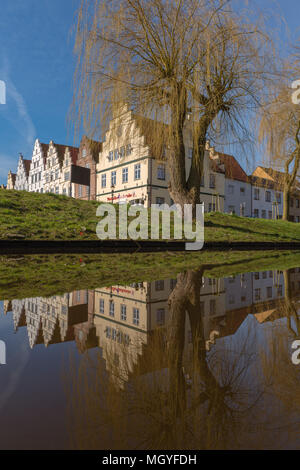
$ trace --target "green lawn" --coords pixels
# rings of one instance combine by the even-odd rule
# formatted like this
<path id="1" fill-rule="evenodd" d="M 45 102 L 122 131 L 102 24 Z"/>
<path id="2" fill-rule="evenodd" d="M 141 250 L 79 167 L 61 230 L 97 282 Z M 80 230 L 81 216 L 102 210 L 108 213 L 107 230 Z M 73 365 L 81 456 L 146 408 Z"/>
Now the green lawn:
<path id="1" fill-rule="evenodd" d="M 59 195 L 30 193 L 23 191 L 14 191 L 0 190 L 0 239 L 64 240 L 97 239 L 96 232 L 96 226 L 100 219 L 96 217 L 96 209 L 100 203 L 93 201 L 82 201 Z M 218 213 L 212 213 L 205 216 L 205 241 L 229 242 L 250 241 L 264 241 L 279 242 L 300 241 L 300 225 L 289 222 L 244 218 Z"/>
<path id="2" fill-rule="evenodd" d="M 209 251 L 174 253 L 170 252 L 158 253 L 114 254 L 53 255 L 17 256 L 0 256 L 0 300 L 22 298 L 57 295 L 83 289 L 91 289 L 114 285 L 128 285 L 135 282 L 150 281 L 161 279 L 175 278 L 178 273 L 188 270 L 197 270 L 204 267 L 204 276 L 218 278 L 250 271 L 281 270 L 300 267 L 300 251 L 267 251 L 263 253 L 259 251 L 243 251 L 239 252 L 229 250 L 224 257 L 224 252 Z"/>

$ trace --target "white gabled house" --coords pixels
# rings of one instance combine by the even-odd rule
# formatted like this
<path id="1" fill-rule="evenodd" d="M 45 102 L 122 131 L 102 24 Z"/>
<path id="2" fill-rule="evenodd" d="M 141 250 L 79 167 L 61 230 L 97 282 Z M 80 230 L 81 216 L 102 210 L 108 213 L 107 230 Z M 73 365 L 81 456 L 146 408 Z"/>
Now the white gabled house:
<path id="1" fill-rule="evenodd" d="M 23 155 L 21 154 L 20 153 L 18 164 L 16 176 L 14 189 L 17 190 L 23 190 L 28 191 L 28 177 L 30 168 L 31 160 L 24 159 Z"/>
<path id="2" fill-rule="evenodd" d="M 46 159 L 48 150 L 48 145 L 40 142 L 39 139 L 36 139 L 34 146 L 30 168 L 28 182 L 28 192 L 38 192 L 43 193 L 44 191 L 43 183 L 43 179 L 45 168 Z"/>

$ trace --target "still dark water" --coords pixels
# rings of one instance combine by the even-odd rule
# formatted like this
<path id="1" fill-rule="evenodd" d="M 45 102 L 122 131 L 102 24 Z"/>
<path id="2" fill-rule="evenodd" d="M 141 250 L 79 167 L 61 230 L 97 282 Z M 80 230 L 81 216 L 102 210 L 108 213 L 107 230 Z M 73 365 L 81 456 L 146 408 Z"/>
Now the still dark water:
<path id="1" fill-rule="evenodd" d="M 6 344 L 6 365 L 0 365 L 0 449 L 279 449 L 300 448 L 300 365 L 294 364 L 298 356 L 292 348 L 300 337 L 300 268 L 284 271 L 270 270 L 217 279 L 203 276 L 202 271 L 187 271 L 173 278 L 127 285 L 101 286 L 93 290 L 80 290 L 50 297 L 1 300 L 0 339 Z"/>

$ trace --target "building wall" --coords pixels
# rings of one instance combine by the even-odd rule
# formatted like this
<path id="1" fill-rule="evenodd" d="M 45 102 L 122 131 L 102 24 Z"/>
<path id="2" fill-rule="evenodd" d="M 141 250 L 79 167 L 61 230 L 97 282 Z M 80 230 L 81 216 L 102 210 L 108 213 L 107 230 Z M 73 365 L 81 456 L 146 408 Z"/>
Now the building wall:
<path id="1" fill-rule="evenodd" d="M 241 181 L 225 178 L 225 194 L 224 213 L 234 213 L 237 215 L 242 216 L 251 217 L 251 184 Z"/>
<path id="2" fill-rule="evenodd" d="M 98 162 L 99 158 L 99 153 L 102 147 L 102 143 L 98 142 L 92 141 L 85 136 L 81 141 L 79 149 L 79 153 L 77 163 L 78 166 L 85 167 L 90 169 L 90 187 L 76 184 L 74 186 L 74 194 L 76 199 L 91 200 L 96 200 L 97 190 L 97 173 L 96 166 Z"/>
<path id="3" fill-rule="evenodd" d="M 62 164 L 60 156 L 58 154 L 58 150 L 52 140 L 49 144 L 46 161 L 44 176 L 43 183 L 44 189 L 44 193 L 54 193 L 59 194 L 60 185 L 61 179 L 61 164 Z"/>
<path id="4" fill-rule="evenodd" d="M 112 198 L 115 203 L 141 203 L 147 208 L 154 204 L 162 203 L 171 204 L 171 198 L 167 188 L 170 179 L 166 163 L 153 158 L 150 148 L 146 143 L 145 137 L 141 132 L 131 112 L 127 112 L 111 120 L 99 158 L 97 166 L 97 199 L 104 202 L 112 202 Z M 224 174 L 213 171 L 209 155 L 206 151 L 204 165 L 204 184 L 201 188 L 201 199 L 204 203 L 206 212 L 215 208 L 224 211 L 224 201 L 225 181 Z M 192 145 L 191 133 L 186 128 L 185 135 L 185 142 L 187 158 L 186 163 L 187 175 L 190 169 L 191 160 L 188 156 Z M 210 174 L 214 174 L 214 187 L 210 187 Z M 112 180 L 112 172 L 115 172 L 116 180 Z M 123 180 L 123 173 L 127 172 L 126 180 Z M 115 186 L 112 188 L 112 181 Z M 161 171 L 164 166 L 164 172 Z M 106 178 L 104 187 L 104 178 Z"/>
<path id="5" fill-rule="evenodd" d="M 60 170 L 59 190 L 59 194 L 70 196 L 74 197 L 75 192 L 74 191 L 74 186 L 75 186 L 71 181 L 71 169 L 72 163 L 71 154 L 69 148 L 67 147 L 65 151 L 64 156 Z"/>
<path id="6" fill-rule="evenodd" d="M 300 221 L 300 193 L 297 192 L 297 193 L 292 194 L 290 200 L 290 210 L 289 212 L 290 220 L 294 222 L 299 223 Z"/>
<path id="7" fill-rule="evenodd" d="M 254 183 L 252 186 L 252 217 L 268 219 L 276 218 L 275 215 L 276 214 L 278 218 L 282 218 L 283 210 L 283 195 L 282 191 L 266 187 L 262 184 L 258 184 Z M 267 193 L 270 193 L 270 201 L 267 200 Z"/>
<path id="8" fill-rule="evenodd" d="M 43 182 L 45 166 L 46 156 L 48 156 L 44 153 L 44 149 L 38 139 L 36 139 L 34 146 L 28 180 L 28 192 L 44 192 Z"/>
<path id="9" fill-rule="evenodd" d="M 22 156 L 19 157 L 19 158 L 16 176 L 15 185 L 14 189 L 19 190 L 23 190 L 28 191 L 28 177 L 25 166 L 24 160 Z"/>
<path id="10" fill-rule="evenodd" d="M 10 171 L 9 170 L 7 181 L 7 188 L 8 190 L 12 190 L 15 189 L 15 181 L 16 175 L 14 174 Z"/>

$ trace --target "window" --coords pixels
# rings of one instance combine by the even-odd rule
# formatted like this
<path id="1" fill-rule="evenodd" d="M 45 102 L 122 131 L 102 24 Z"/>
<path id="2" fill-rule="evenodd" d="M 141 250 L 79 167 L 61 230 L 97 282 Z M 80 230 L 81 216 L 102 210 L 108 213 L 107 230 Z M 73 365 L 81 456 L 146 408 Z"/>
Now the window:
<path id="1" fill-rule="evenodd" d="M 200 182 L 200 186 L 203 187 L 205 186 L 204 178 L 204 174 L 203 176 L 202 174 Z"/>
<path id="2" fill-rule="evenodd" d="M 59 188 L 60 187 L 56 186 L 55 191 L 56 194 L 59 194 Z"/>
<path id="3" fill-rule="evenodd" d="M 261 217 L 262 215 L 262 218 L 266 218 L 266 210 L 262 210 L 261 215 L 262 213 Z"/>
<path id="4" fill-rule="evenodd" d="M 78 196 L 81 197 L 82 197 L 82 185 L 79 185 L 78 190 Z"/>
<path id="5" fill-rule="evenodd" d="M 106 188 L 106 174 L 102 174 L 101 177 L 101 186 L 102 188 Z"/>
<path id="6" fill-rule="evenodd" d="M 209 187 L 212 189 L 214 189 L 216 185 L 215 179 L 215 175 L 211 174 L 210 173 L 209 183 Z"/>
<path id="7" fill-rule="evenodd" d="M 240 193 L 244 194 L 245 192 L 245 188 L 244 187 L 240 187 Z"/>
<path id="8" fill-rule="evenodd" d="M 110 162 L 113 161 L 113 151 L 109 151 L 108 159 Z"/>
<path id="9" fill-rule="evenodd" d="M 272 298 L 272 287 L 267 287 L 267 298 Z"/>
<path id="10" fill-rule="evenodd" d="M 66 188 L 63 188 L 63 195 L 66 195 L 67 191 L 66 192 Z"/>
<path id="11" fill-rule="evenodd" d="M 281 203 L 281 193 L 277 192 L 275 196 L 277 203 Z"/>
<path id="12" fill-rule="evenodd" d="M 165 324 L 165 310 L 163 307 L 162 309 L 158 309 L 157 312 L 157 325 L 161 325 L 160 326 Z"/>
<path id="13" fill-rule="evenodd" d="M 123 145 L 120 149 L 120 158 L 123 158 L 125 155 L 125 148 Z"/>
<path id="14" fill-rule="evenodd" d="M 127 144 L 129 145 L 126 145 L 126 156 L 130 155 L 132 153 L 132 149 L 131 144 Z"/>
<path id="15" fill-rule="evenodd" d="M 89 197 L 90 193 L 90 187 L 88 186 L 86 186 L 86 196 Z"/>
<path id="16" fill-rule="evenodd" d="M 122 170 L 122 183 L 128 183 L 128 167 L 124 168 Z"/>
<path id="17" fill-rule="evenodd" d="M 134 167 L 134 178 L 135 180 L 139 180 L 141 175 L 141 165 L 139 164 L 135 164 Z"/>
<path id="18" fill-rule="evenodd" d="M 233 294 L 229 294 L 229 304 L 231 304 L 231 305 L 235 303 L 235 298 Z"/>
<path id="19" fill-rule="evenodd" d="M 228 188 L 228 194 L 230 195 L 234 194 L 234 186 L 233 185 L 229 185 Z"/>
<path id="20" fill-rule="evenodd" d="M 67 181 L 71 180 L 70 179 L 70 172 L 65 172 L 64 176 L 64 180 Z"/>
<path id="21" fill-rule="evenodd" d="M 192 159 L 193 157 L 193 149 L 194 148 L 190 147 L 188 149 L 188 158 Z"/>
<path id="22" fill-rule="evenodd" d="M 235 206 L 230 205 L 228 208 L 229 212 L 230 213 L 235 214 Z"/>
<path id="23" fill-rule="evenodd" d="M 99 310 L 101 314 L 104 314 L 104 299 L 100 299 L 99 304 Z"/>
<path id="24" fill-rule="evenodd" d="M 255 218 L 259 218 L 259 209 L 254 209 L 254 216 Z"/>
<path id="25" fill-rule="evenodd" d="M 84 159 L 87 155 L 87 151 L 86 148 L 83 148 L 82 152 L 82 156 Z"/>
<path id="26" fill-rule="evenodd" d="M 111 186 L 115 186 L 116 184 L 116 171 L 112 171 L 111 174 Z"/>
<path id="27" fill-rule="evenodd" d="M 216 301 L 215 299 L 211 299 L 210 302 L 210 314 L 212 314 L 212 315 L 216 313 Z"/>
<path id="28" fill-rule="evenodd" d="M 290 207 L 294 207 L 294 200 L 292 197 L 290 200 Z"/>
<path id="29" fill-rule="evenodd" d="M 115 311 L 115 306 L 114 301 L 110 300 L 109 305 L 109 315 L 112 317 L 114 317 Z"/>
<path id="30" fill-rule="evenodd" d="M 271 202 L 271 193 L 270 191 L 266 191 L 265 196 L 265 201 L 267 202 Z"/>
<path id="31" fill-rule="evenodd" d="M 282 285 L 279 285 L 277 290 L 277 294 L 278 296 L 282 296 L 283 294 L 283 290 Z"/>
<path id="32" fill-rule="evenodd" d="M 272 219 L 272 211 L 268 211 L 269 219 Z"/>
<path id="33" fill-rule="evenodd" d="M 259 272 L 255 272 L 254 274 L 254 278 L 255 280 L 259 280 L 260 278 L 260 276 Z"/>
<path id="34" fill-rule="evenodd" d="M 155 289 L 156 291 L 160 291 L 164 290 L 164 280 L 157 280 L 159 281 L 155 281 Z"/>
<path id="35" fill-rule="evenodd" d="M 116 149 L 114 151 L 114 160 L 120 159 L 119 158 L 119 151 L 120 150 Z"/>
<path id="36" fill-rule="evenodd" d="M 121 304 L 121 319 L 122 321 L 126 321 L 127 319 L 127 309 L 125 304 Z"/>
<path id="37" fill-rule="evenodd" d="M 296 199 L 296 208 L 299 208 L 300 206 L 300 200 L 298 199 Z"/>
<path id="38" fill-rule="evenodd" d="M 262 274 L 262 278 L 265 279 L 267 279 L 267 273 L 265 270 Z"/>
<path id="39" fill-rule="evenodd" d="M 160 180 L 165 180 L 165 165 L 161 164 L 162 165 L 158 165 L 157 172 L 157 178 Z"/>
<path id="40" fill-rule="evenodd" d="M 133 324 L 138 326 L 139 325 L 140 317 L 139 309 L 137 308 L 133 308 Z"/>
<path id="41" fill-rule="evenodd" d="M 259 188 L 254 188 L 254 200 L 259 200 L 260 196 L 259 192 L 260 194 Z"/>
<path id="42" fill-rule="evenodd" d="M 256 291 L 255 292 L 254 297 L 256 301 L 260 300 L 261 296 L 261 290 L 262 289 L 258 288 L 254 290 Z"/>
<path id="43" fill-rule="evenodd" d="M 165 203 L 165 199 L 162 197 L 156 197 L 156 204 L 159 205 L 163 205 Z"/>

